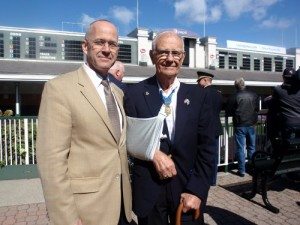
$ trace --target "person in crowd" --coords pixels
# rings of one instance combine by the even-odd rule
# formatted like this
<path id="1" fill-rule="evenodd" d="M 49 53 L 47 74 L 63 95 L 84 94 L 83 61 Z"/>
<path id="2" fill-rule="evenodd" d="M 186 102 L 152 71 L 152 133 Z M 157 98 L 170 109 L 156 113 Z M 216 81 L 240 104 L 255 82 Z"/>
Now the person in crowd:
<path id="1" fill-rule="evenodd" d="M 175 217 L 176 209 L 180 202 L 183 203 L 183 213 L 182 220 L 187 225 L 197 225 L 203 223 L 203 212 L 209 190 L 213 167 L 213 161 L 215 153 L 214 143 L 215 139 L 215 123 L 213 117 L 206 117 L 212 113 L 211 99 L 204 89 L 182 83 L 177 78 L 185 56 L 183 39 L 174 31 L 165 31 L 158 34 L 153 41 L 150 56 L 156 70 L 155 75 L 129 87 L 125 95 L 125 109 L 128 116 L 139 118 L 148 118 L 157 116 L 160 111 L 164 112 L 166 116 L 160 142 L 160 147 L 156 150 L 152 161 L 146 161 L 135 158 L 132 177 L 133 197 L 133 210 L 137 216 L 139 225 L 160 225 L 175 224 Z M 193 220 L 193 210 L 199 209 L 201 205 L 201 219 Z"/>
<path id="2" fill-rule="evenodd" d="M 221 92 L 213 87 L 212 86 L 212 80 L 214 76 L 215 75 L 202 71 L 197 71 L 197 73 L 198 77 L 197 82 L 199 86 L 206 89 L 209 93 L 212 99 L 213 110 L 213 114 L 214 118 L 217 123 L 216 125 L 217 125 L 215 136 L 215 149 L 214 168 L 213 175 L 211 178 L 211 185 L 215 187 L 217 180 L 218 165 L 219 153 L 219 136 L 223 134 L 223 128 L 220 119 L 220 112 L 222 108 L 223 101 Z"/>
<path id="3" fill-rule="evenodd" d="M 109 70 L 108 72 L 114 76 L 117 80 L 122 81 L 123 78 L 125 73 L 125 69 L 124 64 L 120 61 L 116 61 L 113 65 Z"/>
<path id="4" fill-rule="evenodd" d="M 126 136 L 125 115 L 123 107 L 123 93 L 115 84 L 110 81 L 109 69 L 116 61 L 119 49 L 117 28 L 109 21 L 100 19 L 91 23 L 87 31 L 82 45 L 82 49 L 86 57 L 86 62 L 77 70 L 60 76 L 47 82 L 44 88 L 39 113 L 39 120 L 37 138 L 37 160 L 43 188 L 48 213 L 52 223 L 58 225 L 93 225 L 104 224 L 109 225 L 128 224 L 132 216 L 131 203 L 131 191 L 125 141 Z"/>
<path id="5" fill-rule="evenodd" d="M 283 72 L 283 81 L 282 85 L 275 87 L 269 104 L 268 121 L 268 128 L 267 132 L 271 141 L 274 151 L 281 145 L 277 145 L 275 139 L 279 137 L 283 139 L 290 138 L 292 128 L 297 127 L 300 129 L 300 70 L 296 71 L 292 68 L 286 68 Z"/>
<path id="6" fill-rule="evenodd" d="M 245 82 L 243 78 L 237 78 L 234 83 L 237 92 L 230 97 L 227 103 L 226 110 L 226 116 L 233 116 L 234 135 L 236 146 L 236 155 L 238 162 L 238 169 L 237 176 L 244 177 L 246 172 L 245 165 L 245 148 L 247 152 L 248 158 L 250 160 L 255 150 L 256 134 L 255 129 L 255 125 L 257 121 L 258 117 L 259 103 L 257 94 L 251 91 L 246 89 Z"/>

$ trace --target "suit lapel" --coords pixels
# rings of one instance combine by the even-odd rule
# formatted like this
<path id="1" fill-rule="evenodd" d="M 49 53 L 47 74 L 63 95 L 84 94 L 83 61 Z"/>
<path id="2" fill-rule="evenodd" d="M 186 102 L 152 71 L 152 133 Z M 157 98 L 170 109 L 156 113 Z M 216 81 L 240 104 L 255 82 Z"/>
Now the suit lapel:
<path id="1" fill-rule="evenodd" d="M 190 104 L 191 102 L 190 96 L 189 89 L 187 85 L 183 83 L 181 83 L 178 91 L 177 98 L 176 118 L 175 125 L 175 132 L 174 143 L 178 141 L 182 135 L 183 131 L 184 133 L 184 128 L 189 114 L 187 113 L 190 109 L 191 108 Z"/>
<path id="2" fill-rule="evenodd" d="M 152 117 L 157 116 L 160 109 L 162 105 L 161 97 L 160 97 L 158 85 L 155 76 L 153 76 L 145 83 L 144 88 L 144 93 L 143 93 L 146 103 L 151 114 Z"/>
<path id="3" fill-rule="evenodd" d="M 105 124 L 108 129 L 113 136 L 116 141 L 116 138 L 114 135 L 109 119 L 108 114 L 103 103 L 94 86 L 91 80 L 90 80 L 83 67 L 80 67 L 78 71 L 78 83 L 80 91 L 83 94 L 86 99 L 98 114 L 101 117 Z"/>

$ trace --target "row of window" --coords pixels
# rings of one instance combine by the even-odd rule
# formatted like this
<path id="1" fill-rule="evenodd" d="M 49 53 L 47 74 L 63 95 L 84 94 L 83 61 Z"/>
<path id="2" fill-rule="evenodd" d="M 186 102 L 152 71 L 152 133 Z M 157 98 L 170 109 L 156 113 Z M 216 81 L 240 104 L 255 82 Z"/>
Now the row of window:
<path id="1" fill-rule="evenodd" d="M 62 58 L 63 60 L 82 61 L 83 59 L 83 53 L 81 47 L 81 41 L 75 40 L 64 40 L 64 41 L 60 50 L 58 50 L 58 45 L 50 37 L 46 36 L 38 36 L 38 42 L 36 37 L 30 37 L 26 38 L 25 47 L 25 58 L 34 59 L 38 58 L 38 54 L 42 55 L 43 57 L 48 56 L 52 58 Z M 283 72 L 284 61 L 283 57 L 275 57 L 273 62 L 271 57 L 265 57 L 261 59 L 253 59 L 253 69 L 256 71 L 261 71 L 261 66 L 263 69 L 263 71 L 272 71 L 273 66 L 274 64 L 275 72 Z M 238 69 L 237 61 L 238 61 L 237 53 L 223 52 L 219 52 L 219 68 L 225 68 L 225 57 L 228 57 L 228 69 Z M 9 49 L 11 58 L 21 58 L 21 36 L 10 36 L 11 43 Z M 131 47 L 133 46 L 126 44 L 121 44 L 119 49 L 118 60 L 127 63 L 132 63 Z M 252 66 L 251 58 L 249 54 L 243 54 L 242 63 L 239 69 L 246 70 L 251 70 L 251 64 Z M 4 57 L 5 50 L 4 45 L 4 37 L 3 33 L 0 33 L 0 57 Z M 290 59 L 286 59 L 285 63 L 287 67 L 294 67 L 294 61 Z M 59 53 L 62 56 L 58 56 Z"/>
<path id="2" fill-rule="evenodd" d="M 219 57 L 219 68 L 225 68 L 225 55 L 228 55 L 228 68 L 231 69 L 236 69 L 238 68 L 237 61 L 237 54 L 235 53 L 223 54 L 226 52 L 220 52 Z M 242 65 L 239 69 L 246 70 L 251 70 L 251 62 L 250 55 L 245 55 L 244 53 L 242 60 Z M 282 72 L 283 70 L 283 57 L 276 57 L 274 58 L 275 72 Z M 264 57 L 263 60 L 263 71 L 267 71 L 271 72 L 272 70 L 272 58 L 268 57 Z M 261 71 L 261 60 L 259 59 L 254 59 L 253 62 L 254 67 L 254 71 Z M 294 62 L 290 59 L 286 59 L 286 67 L 293 67 Z"/>
<path id="3" fill-rule="evenodd" d="M 58 51 L 57 47 L 57 43 L 51 42 L 51 37 L 44 37 L 42 41 L 44 41 L 42 46 L 37 47 L 37 42 L 35 37 L 26 38 L 25 49 L 25 58 L 32 59 L 36 59 L 38 53 L 44 56 L 50 56 L 57 57 Z M 62 60 L 83 61 L 83 54 L 81 45 L 82 41 L 72 40 L 65 40 L 61 50 Z M 10 58 L 21 58 L 21 40 L 20 36 L 12 36 L 11 40 L 10 51 Z M 118 60 L 119 60 L 125 63 L 132 63 L 131 50 L 131 45 L 121 44 L 119 51 Z M 4 57 L 4 51 L 5 53 L 4 45 L 3 34 L 0 33 L 0 57 Z"/>

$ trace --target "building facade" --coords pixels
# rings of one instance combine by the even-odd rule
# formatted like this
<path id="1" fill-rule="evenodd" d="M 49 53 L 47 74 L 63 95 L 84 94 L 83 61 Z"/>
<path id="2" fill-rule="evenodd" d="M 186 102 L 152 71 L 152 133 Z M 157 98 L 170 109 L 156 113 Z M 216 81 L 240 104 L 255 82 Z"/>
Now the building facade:
<path id="1" fill-rule="evenodd" d="M 84 61 L 81 45 L 85 33 L 37 29 L 32 29 L 0 26 L 0 108 L 3 112 L 6 108 L 13 108 L 16 115 L 36 115 L 44 82 L 58 75 L 78 68 Z M 233 41 L 227 41 L 226 48 L 217 46 L 217 37 L 200 37 L 196 34 L 185 30 L 175 29 L 184 39 L 184 48 L 186 55 L 181 72 L 180 79 L 187 83 L 195 84 L 197 70 L 208 70 L 215 75 L 214 84 L 219 86 L 225 94 L 232 92 L 233 80 L 239 76 L 244 76 L 251 87 L 264 95 L 270 94 L 270 87 L 281 84 L 281 73 L 287 67 L 293 67 L 297 69 L 300 65 L 300 48 L 287 49 L 280 47 Z M 143 28 L 134 30 L 125 37 L 120 35 L 119 40 L 120 47 L 118 59 L 126 64 L 126 69 L 124 81 L 128 83 L 137 82 L 154 74 L 154 68 L 148 53 L 152 46 L 152 42 L 158 32 Z"/>

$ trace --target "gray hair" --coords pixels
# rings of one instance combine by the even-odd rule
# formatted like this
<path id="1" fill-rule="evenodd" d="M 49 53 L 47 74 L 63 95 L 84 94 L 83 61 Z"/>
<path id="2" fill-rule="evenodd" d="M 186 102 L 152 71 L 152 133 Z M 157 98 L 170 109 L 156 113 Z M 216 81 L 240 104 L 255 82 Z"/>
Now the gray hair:
<path id="1" fill-rule="evenodd" d="M 178 37 L 181 41 L 182 43 L 182 47 L 184 51 L 184 43 L 183 38 L 179 35 L 177 30 L 175 29 L 172 30 L 168 30 L 160 32 L 156 35 L 152 42 L 152 50 L 156 50 L 156 46 L 157 42 L 161 37 L 165 35 L 170 36 L 172 36 L 173 35 Z"/>
<path id="2" fill-rule="evenodd" d="M 245 82 L 243 77 L 239 78 L 238 78 L 234 81 L 234 85 L 237 90 L 241 90 L 245 89 L 246 85 L 245 87 Z"/>

